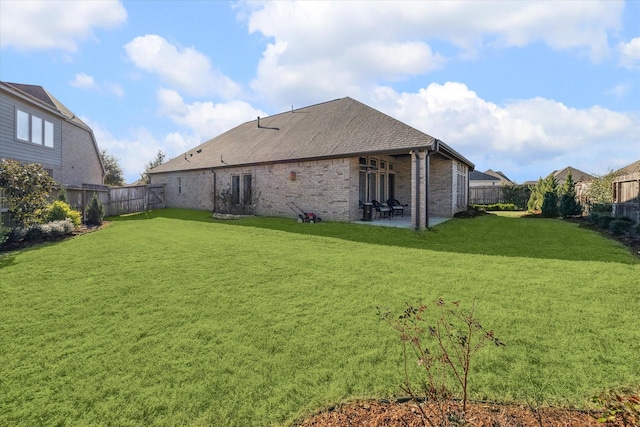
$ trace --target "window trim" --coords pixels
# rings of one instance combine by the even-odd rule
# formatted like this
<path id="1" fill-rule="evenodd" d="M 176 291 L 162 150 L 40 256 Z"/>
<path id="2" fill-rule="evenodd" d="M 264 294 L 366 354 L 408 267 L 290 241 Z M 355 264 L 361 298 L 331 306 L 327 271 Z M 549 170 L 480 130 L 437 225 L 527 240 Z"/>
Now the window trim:
<path id="1" fill-rule="evenodd" d="M 46 148 L 55 148 L 55 124 L 52 122 L 38 115 L 33 114 L 16 106 L 15 109 L 15 139 L 18 141 L 31 143 Z M 24 127 L 20 127 L 21 123 L 23 123 Z"/>

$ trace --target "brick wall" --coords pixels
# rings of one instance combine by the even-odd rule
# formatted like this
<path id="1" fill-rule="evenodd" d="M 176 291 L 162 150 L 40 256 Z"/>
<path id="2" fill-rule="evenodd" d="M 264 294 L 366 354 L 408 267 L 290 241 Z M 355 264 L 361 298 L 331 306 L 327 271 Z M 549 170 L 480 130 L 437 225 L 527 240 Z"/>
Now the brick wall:
<path id="1" fill-rule="evenodd" d="M 79 185 L 86 184 L 103 185 L 103 174 L 102 167 L 100 163 L 99 154 L 96 149 L 90 133 L 86 130 L 63 121 L 62 124 L 62 154 L 61 183 L 68 185 Z M 54 180 L 55 178 L 55 169 L 54 171 Z"/>

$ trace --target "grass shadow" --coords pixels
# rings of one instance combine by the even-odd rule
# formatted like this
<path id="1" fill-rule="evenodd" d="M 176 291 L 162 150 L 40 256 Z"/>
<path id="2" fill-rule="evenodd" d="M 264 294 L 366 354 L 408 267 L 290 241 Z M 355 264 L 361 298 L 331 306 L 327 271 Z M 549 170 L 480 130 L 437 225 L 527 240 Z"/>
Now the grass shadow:
<path id="1" fill-rule="evenodd" d="M 266 229 L 311 236 L 328 237 L 361 243 L 454 253 L 578 261 L 596 261 L 632 264 L 639 262 L 624 246 L 571 222 L 528 215 L 515 216 L 490 214 L 468 219 L 452 219 L 429 230 L 419 231 L 408 229 L 372 226 L 364 224 L 325 221 L 318 223 L 298 223 L 296 219 L 276 217 L 255 217 L 236 220 L 213 220 L 209 211 L 202 211 L 179 209 L 161 209 L 137 214 L 108 218 L 115 222 L 146 220 L 163 218 Z"/>

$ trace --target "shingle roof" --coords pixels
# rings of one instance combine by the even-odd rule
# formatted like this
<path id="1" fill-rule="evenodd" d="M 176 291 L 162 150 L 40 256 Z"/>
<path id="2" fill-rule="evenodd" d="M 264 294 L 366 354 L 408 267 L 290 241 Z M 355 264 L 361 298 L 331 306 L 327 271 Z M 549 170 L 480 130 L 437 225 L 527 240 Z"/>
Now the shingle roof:
<path id="1" fill-rule="evenodd" d="M 640 172 L 640 160 L 638 160 L 616 171 L 617 176 L 618 175 L 625 175 L 632 174 L 638 172 Z"/>
<path id="2" fill-rule="evenodd" d="M 469 173 L 469 180 L 472 181 L 502 181 L 497 177 L 489 174 L 474 170 Z"/>
<path id="3" fill-rule="evenodd" d="M 188 151 L 153 169 L 152 173 L 265 163 L 351 156 L 378 153 L 398 154 L 407 153 L 411 150 L 433 148 L 436 144 L 434 138 L 364 104 L 348 97 L 310 106 L 244 123 Z M 442 152 L 467 164 L 473 169 L 473 164 L 445 144 L 439 141 Z"/>
<path id="4" fill-rule="evenodd" d="M 89 127 L 64 105 L 46 90 L 42 86 L 5 82 L 0 82 L 28 96 L 26 97 L 36 103 L 40 103 L 49 108 L 53 109 L 74 123 L 85 128 L 89 129 Z"/>
<path id="5" fill-rule="evenodd" d="M 559 180 L 565 180 L 569 172 L 571 172 L 572 178 L 574 182 L 584 182 L 592 180 L 593 176 L 570 166 L 566 167 L 566 168 L 552 172 L 553 175 Z"/>

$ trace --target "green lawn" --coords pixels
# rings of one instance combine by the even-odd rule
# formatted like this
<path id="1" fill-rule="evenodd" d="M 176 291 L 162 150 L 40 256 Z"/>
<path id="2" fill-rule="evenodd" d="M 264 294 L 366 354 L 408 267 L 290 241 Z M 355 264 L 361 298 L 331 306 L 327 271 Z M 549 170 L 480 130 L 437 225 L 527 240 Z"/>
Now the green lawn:
<path id="1" fill-rule="evenodd" d="M 640 385 L 640 264 L 626 248 L 566 221 L 491 215 L 468 220 L 451 220 L 427 232 L 338 223 L 299 224 L 293 219 L 261 218 L 225 222 L 209 220 L 207 212 L 168 209 L 115 219 L 106 229 L 58 243 L 0 255 L 0 425 L 126 425 L 261 426 L 288 424 L 320 408 L 346 400 L 399 396 L 402 378 L 400 342 L 388 326 L 377 319 L 376 306 L 387 306 L 400 313 L 405 302 L 431 301 L 440 296 L 470 304 L 475 297 L 480 301 L 477 317 L 508 345 L 478 353 L 471 380 L 472 398 L 505 401 L 543 401 L 548 404 L 584 406 L 594 393 L 620 385 Z"/>

